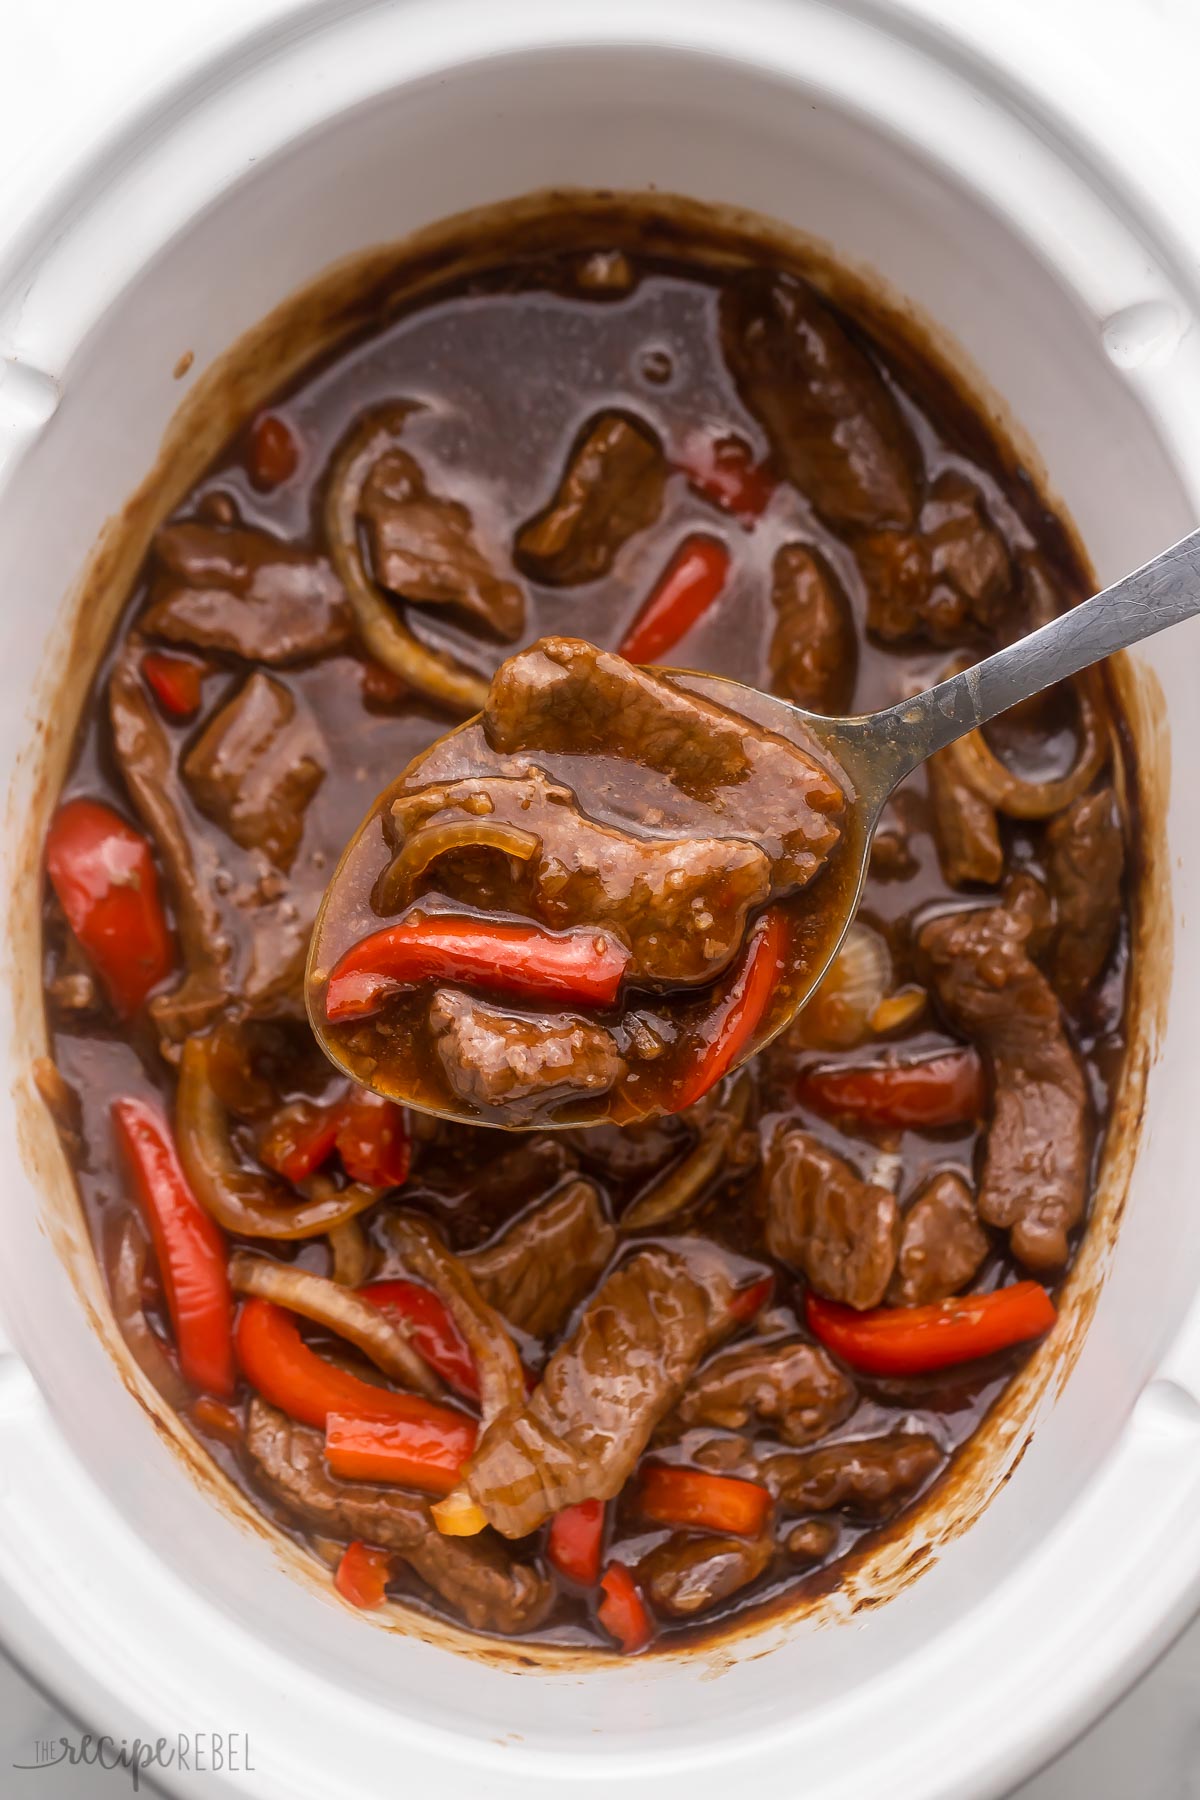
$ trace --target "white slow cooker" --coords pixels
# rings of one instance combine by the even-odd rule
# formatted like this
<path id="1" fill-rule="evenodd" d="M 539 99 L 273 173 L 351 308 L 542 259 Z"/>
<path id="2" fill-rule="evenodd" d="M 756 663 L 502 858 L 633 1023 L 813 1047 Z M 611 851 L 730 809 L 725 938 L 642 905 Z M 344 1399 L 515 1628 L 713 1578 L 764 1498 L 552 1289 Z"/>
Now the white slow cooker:
<path id="1" fill-rule="evenodd" d="M 0 1627 L 10 1653 L 78 1715 L 121 1739 L 244 1733 L 250 1769 L 168 1774 L 177 1790 L 294 1800 L 435 1793 L 447 1800 L 545 1800 L 618 1782 L 629 1800 L 803 1792 L 807 1800 L 920 1800 L 1000 1794 L 1087 1724 L 1145 1667 L 1200 1604 L 1200 1234 L 1192 1225 L 1200 1034 L 1200 802 L 1189 772 L 1200 751 L 1200 626 L 1185 627 L 1141 650 L 1125 677 L 1150 794 L 1140 1025 L 1094 1230 L 1059 1330 L 947 1507 L 920 1519 L 901 1550 L 816 1613 L 767 1625 L 708 1651 L 617 1663 L 462 1653 L 442 1634 L 354 1615 L 204 1476 L 115 1354 L 105 1301 L 48 1125 L 29 1099 L 28 1066 L 41 1041 L 35 846 L 68 746 L 62 679 L 97 636 L 77 581 L 102 528 L 148 471 L 189 382 L 283 298 L 337 259 L 466 209 L 547 186 L 657 190 L 762 212 L 818 238 L 938 323 L 976 391 L 991 394 L 1073 518 L 1102 579 L 1121 573 L 1192 526 L 1200 512 L 1200 289 L 1190 227 L 1112 146 L 1045 102 L 1043 78 L 994 24 L 990 56 L 946 27 L 944 5 L 912 10 L 878 0 L 603 0 L 321 0 L 268 13 L 140 98 L 0 251 L 0 756 L 9 789 L 2 844 L 10 906 L 4 1032 L 13 1090 L 2 1102 L 8 1173 L 0 1199 Z"/>

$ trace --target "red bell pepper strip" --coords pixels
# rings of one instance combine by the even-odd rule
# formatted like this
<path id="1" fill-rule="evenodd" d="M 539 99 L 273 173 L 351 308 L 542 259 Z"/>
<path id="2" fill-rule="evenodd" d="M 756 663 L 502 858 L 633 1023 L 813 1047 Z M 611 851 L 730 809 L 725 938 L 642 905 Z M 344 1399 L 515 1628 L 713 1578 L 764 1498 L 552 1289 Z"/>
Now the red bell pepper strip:
<path id="1" fill-rule="evenodd" d="M 187 1415 L 192 1423 L 208 1434 L 217 1437 L 231 1446 L 240 1446 L 244 1441 L 245 1433 L 242 1417 L 234 1408 L 224 1402 L 216 1400 L 207 1395 L 201 1395 L 187 1409 Z"/>
<path id="2" fill-rule="evenodd" d="M 559 1572 L 574 1581 L 587 1586 L 595 1586 L 600 1577 L 605 1518 L 605 1507 L 602 1501 L 591 1499 L 566 1507 L 552 1517 L 548 1539 L 547 1554 L 550 1562 Z"/>
<path id="3" fill-rule="evenodd" d="M 227 1268 L 227 1247 L 223 1233 L 197 1202 L 181 1166 L 168 1122 L 158 1105 L 138 1098 L 118 1098 L 111 1107 L 115 1133 L 132 1177 L 138 1205 L 150 1231 L 172 1321 L 182 1372 L 197 1387 L 225 1399 L 233 1394 L 236 1379 L 233 1346 L 233 1303 Z"/>
<path id="4" fill-rule="evenodd" d="M 340 1478 L 393 1483 L 443 1497 L 457 1485 L 464 1464 L 475 1449 L 477 1422 L 461 1414 L 425 1401 L 422 1419 L 402 1419 L 330 1412 L 326 1422 L 325 1457 L 331 1471 Z"/>
<path id="5" fill-rule="evenodd" d="M 1022 1281 L 986 1294 L 967 1295 L 924 1306 L 889 1308 L 860 1312 L 809 1293 L 806 1302 L 806 1319 L 813 1336 L 857 1371 L 882 1376 L 904 1376 L 922 1374 L 983 1357 L 1042 1335 L 1056 1322 L 1056 1308 L 1046 1291 L 1036 1282 Z"/>
<path id="6" fill-rule="evenodd" d="M 733 1294 L 729 1307 L 730 1315 L 739 1323 L 747 1323 L 754 1319 L 770 1299 L 774 1288 L 774 1277 L 768 1274 Z"/>
<path id="7" fill-rule="evenodd" d="M 765 1487 L 750 1481 L 690 1468 L 653 1464 L 643 1469 L 639 1494 L 639 1508 L 646 1517 L 665 1525 L 700 1528 L 754 1538 L 760 1533 L 772 1506 L 771 1495 Z"/>
<path id="8" fill-rule="evenodd" d="M 392 708 L 404 701 L 411 691 L 408 683 L 398 674 L 379 663 L 368 661 L 362 665 L 360 680 L 360 690 L 364 705 L 370 708 Z"/>
<path id="9" fill-rule="evenodd" d="M 420 1424 L 445 1418 L 458 1422 L 463 1417 L 420 1396 L 379 1387 L 322 1358 L 305 1343 L 291 1315 L 282 1308 L 257 1297 L 244 1299 L 233 1335 L 239 1364 L 248 1382 L 267 1401 L 300 1422 L 324 1429 L 330 1413 L 407 1420 Z"/>
<path id="10" fill-rule="evenodd" d="M 194 716 L 201 706 L 203 670 L 201 666 L 187 658 L 156 651 L 147 651 L 142 658 L 142 673 L 162 709 L 171 717 L 185 719 Z"/>
<path id="11" fill-rule="evenodd" d="M 700 1056 L 675 1089 L 674 1106 L 678 1111 L 694 1103 L 713 1087 L 749 1047 L 766 1012 L 781 973 L 787 942 L 787 924 L 783 913 L 773 909 L 766 912 L 753 929 L 743 961 L 724 998 L 716 1006 L 706 1032 L 706 1041 Z"/>
<path id="12" fill-rule="evenodd" d="M 374 1014 L 401 986 L 423 981 L 460 981 L 498 992 L 590 1006 L 613 1005 L 631 953 L 616 939 L 597 928 L 579 929 L 557 934 L 532 926 L 434 914 L 408 917 L 359 941 L 340 958 L 329 978 L 325 999 L 326 1018 L 333 1024 Z"/>
<path id="13" fill-rule="evenodd" d="M 377 1306 L 409 1332 L 413 1346 L 435 1372 L 465 1398 L 478 1399 L 479 1391 L 478 1376 L 473 1356 L 444 1303 L 433 1291 L 410 1280 L 401 1278 L 373 1282 L 359 1289 L 359 1296 Z"/>
<path id="14" fill-rule="evenodd" d="M 303 1181 L 324 1165 L 336 1150 L 350 1179 L 380 1189 L 402 1185 L 410 1171 L 411 1147 L 404 1107 L 357 1087 L 335 1102 L 298 1101 L 282 1108 L 270 1119 L 259 1143 L 259 1154 L 264 1163 L 295 1185 Z"/>
<path id="15" fill-rule="evenodd" d="M 604 1596 L 597 1609 L 598 1620 L 618 1642 L 623 1652 L 633 1654 L 645 1647 L 653 1634 L 652 1620 L 638 1586 L 626 1566 L 614 1561 L 608 1567 L 600 1584 Z"/>
<path id="16" fill-rule="evenodd" d="M 986 1083 L 981 1059 L 972 1048 L 958 1048 L 905 1062 L 889 1061 L 863 1065 L 841 1065 L 810 1071 L 799 1078 L 797 1093 L 801 1102 L 826 1115 L 848 1114 L 861 1123 L 884 1128 L 930 1128 L 964 1123 L 982 1117 L 986 1102 Z"/>
<path id="17" fill-rule="evenodd" d="M 699 432 L 688 438 L 678 462 L 690 485 L 706 499 L 746 523 L 751 523 L 767 509 L 774 491 L 774 480 L 764 466 L 754 462 L 752 449 L 745 440 L 733 434 L 716 435 Z"/>
<path id="18" fill-rule="evenodd" d="M 148 994 L 172 969 L 174 959 L 149 842 L 108 806 L 86 799 L 74 799 L 58 808 L 47 835 L 46 856 L 49 879 L 71 928 L 95 968 L 119 1018 L 128 1019 L 138 1011 Z"/>
<path id="19" fill-rule="evenodd" d="M 666 651 L 678 642 L 714 604 L 725 587 L 731 559 L 727 547 L 715 538 L 695 534 L 685 539 L 671 558 L 621 642 L 618 654 L 634 663 L 657 663 Z"/>
<path id="20" fill-rule="evenodd" d="M 383 1189 L 402 1185 L 407 1180 L 411 1158 L 411 1145 L 405 1109 L 397 1103 L 376 1095 L 365 1089 L 355 1088 L 338 1108 L 336 1146 L 348 1178 L 366 1186 Z"/>
<path id="21" fill-rule="evenodd" d="M 294 1185 L 306 1180 L 328 1161 L 337 1146 L 340 1118 L 338 1106 L 299 1100 L 284 1107 L 270 1118 L 258 1144 L 258 1154 L 263 1163 Z"/>
<path id="22" fill-rule="evenodd" d="M 354 1540 L 344 1550 L 334 1574 L 334 1584 L 338 1593 L 351 1604 L 363 1610 L 373 1610 L 383 1603 L 387 1584 L 392 1577 L 393 1559 L 390 1553 L 381 1549 L 369 1547 L 360 1540 Z"/>
<path id="23" fill-rule="evenodd" d="M 271 490 L 291 479 L 299 466 L 300 452 L 295 435 L 285 420 L 276 414 L 267 413 L 259 416 L 250 429 L 247 463 L 252 482 L 261 490 Z"/>

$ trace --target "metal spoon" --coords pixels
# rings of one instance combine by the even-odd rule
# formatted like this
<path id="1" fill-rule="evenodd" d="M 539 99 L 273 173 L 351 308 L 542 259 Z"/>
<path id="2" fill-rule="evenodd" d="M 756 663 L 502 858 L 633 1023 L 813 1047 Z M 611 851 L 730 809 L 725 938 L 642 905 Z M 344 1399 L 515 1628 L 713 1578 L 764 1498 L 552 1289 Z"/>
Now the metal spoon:
<path id="1" fill-rule="evenodd" d="M 1048 624 L 923 693 L 873 714 L 833 718 L 811 712 L 732 680 L 684 671 L 663 671 L 685 686 L 792 740 L 815 739 L 842 771 L 851 800 L 854 865 L 839 885 L 839 916 L 829 919 L 822 955 L 815 957 L 790 995 L 790 1010 L 772 1022 L 777 1033 L 811 997 L 830 967 L 856 911 L 866 874 L 872 837 L 884 804 L 898 784 L 929 757 L 1014 706 L 1157 632 L 1200 614 L 1200 533 L 1198 529 L 1129 575 Z M 323 1049 L 339 1067 L 349 1068 L 338 1046 L 327 1039 L 322 1009 L 309 988 L 309 1019 Z M 314 929 L 310 974 L 316 964 L 325 905 Z M 327 898 L 354 855 L 353 842 L 327 890 Z M 421 1101 L 380 1083 L 380 1090 L 420 1105 Z M 460 1112 L 444 1116 L 475 1117 L 465 1105 Z"/>
<path id="2" fill-rule="evenodd" d="M 773 704 L 817 738 L 851 780 L 861 830 L 858 881 L 852 884 L 838 945 L 853 918 L 865 878 L 872 836 L 887 798 L 910 773 L 938 751 L 1046 689 L 1171 626 L 1200 615 L 1200 530 L 1194 531 L 1128 575 L 1042 627 L 927 690 L 877 713 L 840 718 L 825 717 L 777 700 Z M 832 961 L 832 953 L 799 999 L 797 1008 L 810 998 Z M 732 692 L 727 705 L 741 711 Z M 732 691 L 742 684 L 722 683 Z"/>

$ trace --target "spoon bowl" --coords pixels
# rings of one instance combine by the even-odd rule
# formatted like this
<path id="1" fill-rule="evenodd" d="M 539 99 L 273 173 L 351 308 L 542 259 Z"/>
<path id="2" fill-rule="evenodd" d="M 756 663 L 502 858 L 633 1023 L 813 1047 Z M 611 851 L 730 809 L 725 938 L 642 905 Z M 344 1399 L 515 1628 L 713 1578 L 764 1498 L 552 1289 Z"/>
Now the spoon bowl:
<path id="1" fill-rule="evenodd" d="M 883 807 L 896 786 L 926 759 L 971 734 L 1003 712 L 1148 636 L 1200 614 L 1200 530 L 1076 608 L 933 687 L 874 714 L 827 718 L 735 681 L 687 670 L 657 670 L 653 673 L 799 747 L 840 784 L 847 802 L 841 841 L 810 888 L 801 889 L 798 905 L 804 954 L 776 986 L 756 1028 L 719 1072 L 727 1073 L 764 1047 L 789 1024 L 826 977 L 858 908 L 873 836 Z M 374 1091 L 439 1116 L 514 1129 L 576 1126 L 608 1119 L 622 1124 L 674 1109 L 658 1100 L 639 1108 L 622 1086 L 528 1118 L 501 1110 L 498 1117 L 448 1102 L 414 1057 L 398 1081 L 394 1062 L 384 1063 L 340 1028 L 331 1031 L 325 997 L 331 969 L 346 948 L 379 928 L 379 914 L 370 906 L 385 849 L 382 818 L 401 785 L 398 781 L 381 794 L 351 840 L 326 890 L 312 935 L 305 987 L 310 1026 L 333 1064 Z M 410 765 L 401 782 L 429 763 L 431 779 L 444 779 L 445 749 L 482 731 L 479 714 L 440 738 Z M 976 738 L 974 754 L 986 777 L 1006 792 L 1009 812 L 1020 809 L 1005 787 L 1020 788 Z M 1089 784 L 1104 746 L 1086 732 L 1075 774 L 1078 791 Z M 1054 782 L 1050 811 L 1070 802 L 1070 782 Z"/>

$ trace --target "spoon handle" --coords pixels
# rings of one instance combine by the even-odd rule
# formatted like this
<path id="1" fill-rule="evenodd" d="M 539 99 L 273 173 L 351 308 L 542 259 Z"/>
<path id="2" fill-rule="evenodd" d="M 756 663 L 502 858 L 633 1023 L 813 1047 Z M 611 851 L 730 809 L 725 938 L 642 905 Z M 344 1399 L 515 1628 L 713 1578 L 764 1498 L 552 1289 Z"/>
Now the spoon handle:
<path id="1" fill-rule="evenodd" d="M 1198 529 L 1125 577 L 1043 627 L 927 691 L 863 720 L 862 744 L 869 738 L 881 762 L 886 762 L 889 789 L 927 757 L 1016 704 L 1116 652 L 1200 613 L 1200 533 Z"/>

